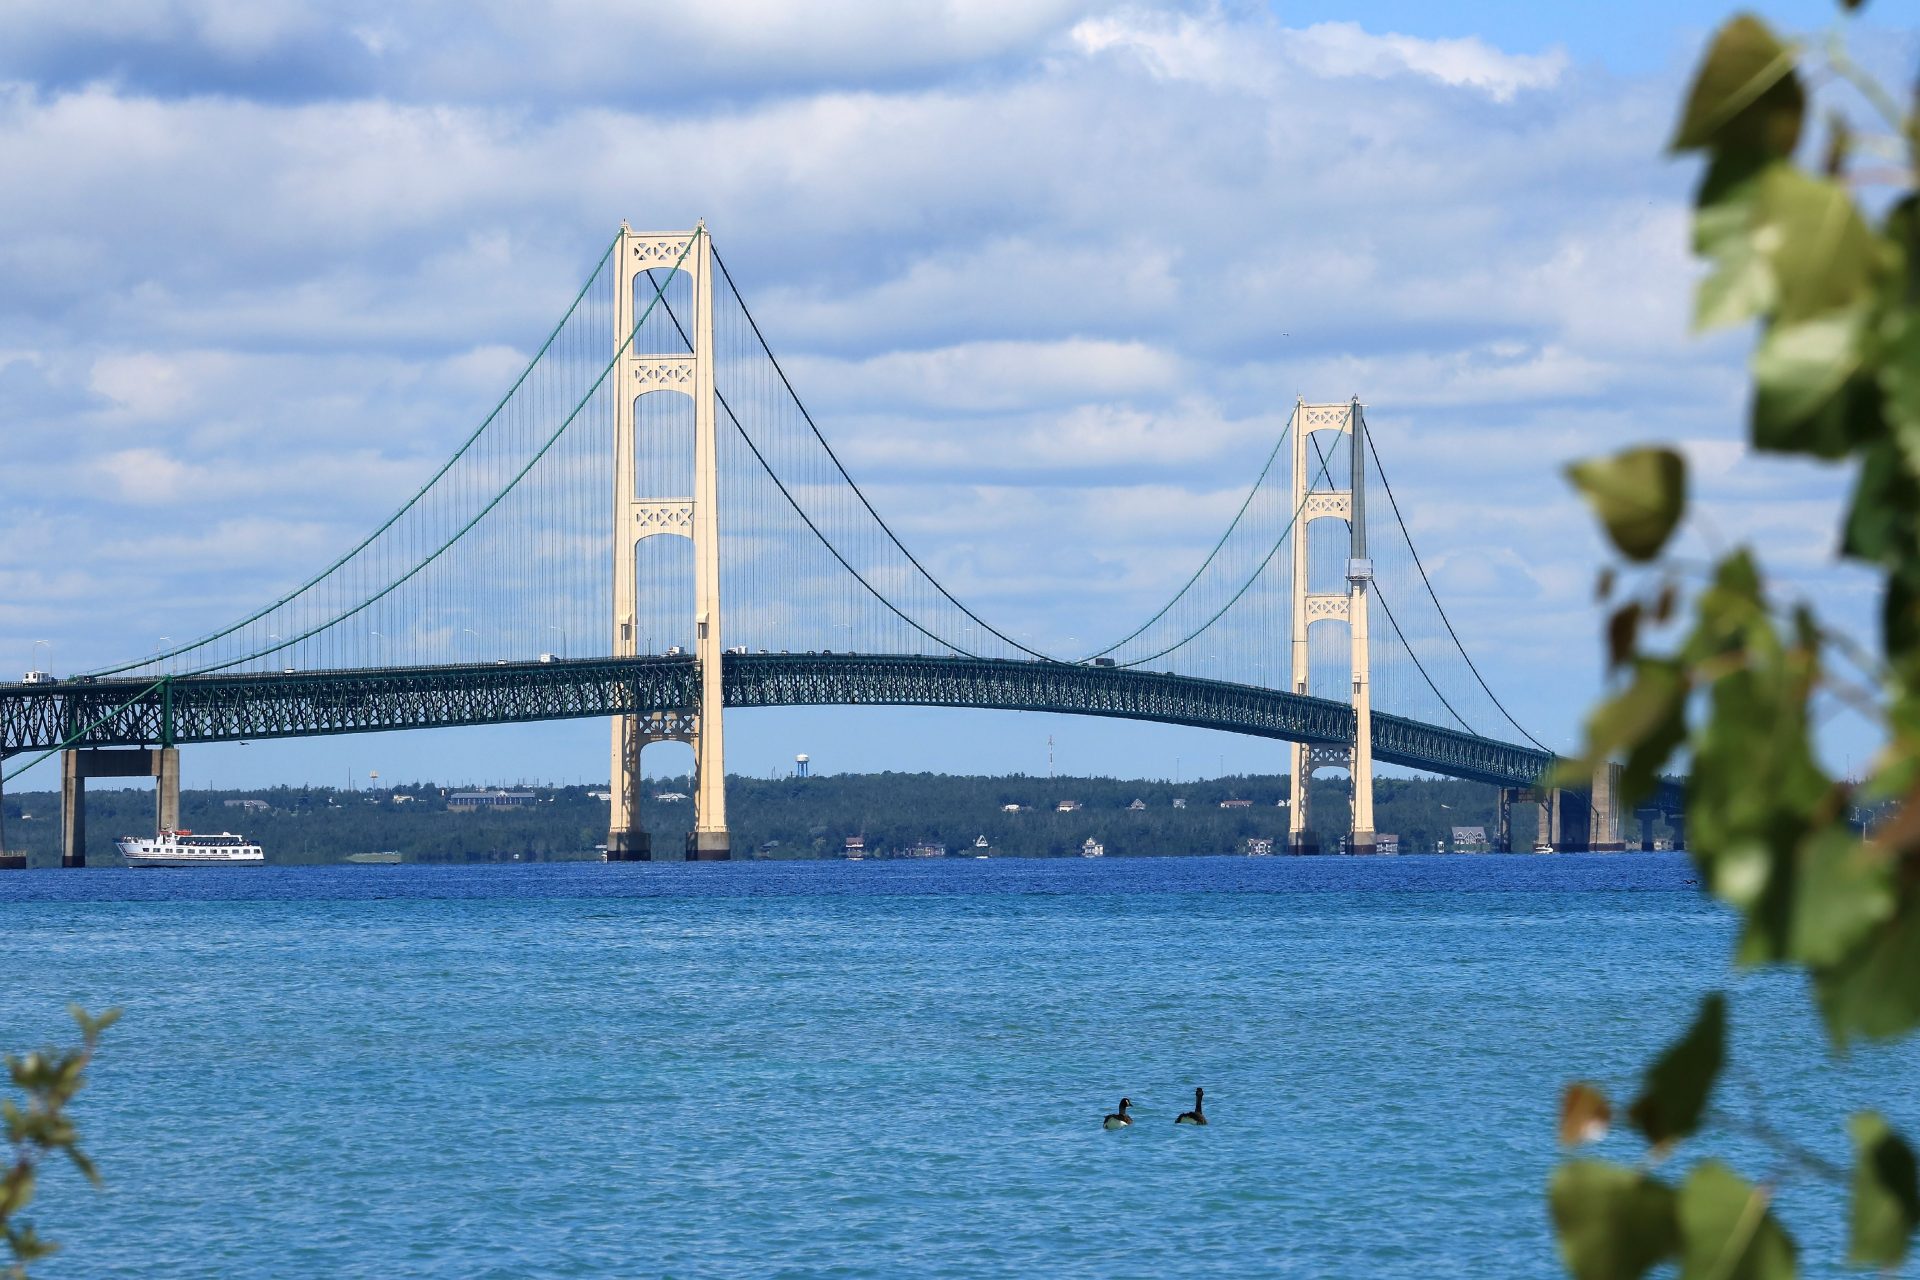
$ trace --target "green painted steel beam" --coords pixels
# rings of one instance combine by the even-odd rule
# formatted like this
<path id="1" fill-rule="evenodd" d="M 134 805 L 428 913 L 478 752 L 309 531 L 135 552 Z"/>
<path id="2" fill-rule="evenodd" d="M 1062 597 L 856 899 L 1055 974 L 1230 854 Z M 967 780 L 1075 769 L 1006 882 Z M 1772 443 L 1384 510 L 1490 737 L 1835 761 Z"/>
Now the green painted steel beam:
<path id="1" fill-rule="evenodd" d="M 55 748 L 82 729 L 74 747 L 149 746 L 540 721 L 662 711 L 693 712 L 698 702 L 698 669 L 691 656 L 177 677 L 160 686 L 138 679 L 28 686 L 0 684 L 0 757 Z M 974 658 L 823 654 L 727 654 L 723 671 L 725 705 L 732 707 L 799 705 L 905 705 L 1044 711 L 1171 723 L 1282 740 L 1336 745 L 1352 741 L 1355 720 L 1350 705 L 1248 685 L 1118 667 Z M 1379 713 L 1373 717 L 1374 754 L 1377 761 L 1498 785 L 1531 785 L 1553 761 L 1546 752 Z"/>

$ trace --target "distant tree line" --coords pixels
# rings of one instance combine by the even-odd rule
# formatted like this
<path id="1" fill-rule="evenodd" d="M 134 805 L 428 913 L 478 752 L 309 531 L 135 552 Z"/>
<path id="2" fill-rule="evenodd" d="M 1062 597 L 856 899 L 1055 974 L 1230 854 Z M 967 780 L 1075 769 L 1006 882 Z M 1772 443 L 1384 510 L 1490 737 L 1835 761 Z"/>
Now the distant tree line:
<path id="1" fill-rule="evenodd" d="M 968 852 L 982 835 L 996 856 L 1072 856 L 1091 838 L 1111 856 L 1241 853 L 1250 839 L 1271 839 L 1277 853 L 1285 848 L 1291 788 L 1285 775 L 1240 775 L 1180 783 L 1103 778 L 879 773 L 769 779 L 730 777 L 729 812 L 736 857 L 813 858 L 844 856 L 847 837 L 862 837 L 868 856 L 902 854 L 916 846 L 944 846 L 952 853 Z M 261 843 L 273 863 L 323 863 L 371 852 L 396 852 L 409 861 L 537 860 L 591 857 L 606 838 L 609 803 L 595 795 L 605 787 L 532 787 L 533 802 L 477 812 L 449 812 L 448 797 L 459 789 L 420 785 L 365 791 L 320 787 L 188 791 L 182 794 L 182 823 L 193 831 L 237 831 Z M 1455 825 L 1495 827 L 1497 798 L 1493 787 L 1461 781 L 1381 779 L 1376 782 L 1376 825 L 1400 836 L 1404 852 L 1443 851 Z M 88 795 L 88 861 L 113 864 L 115 837 L 153 831 L 154 807 L 151 788 L 97 789 Z M 57 792 L 18 792 L 3 798 L 7 844 L 42 865 L 57 859 L 60 824 Z M 691 794 L 689 778 L 650 778 L 641 811 L 658 853 L 669 857 L 681 848 L 692 817 L 692 801 L 656 797 Z M 1324 848 L 1337 849 L 1349 818 L 1346 780 L 1326 777 L 1313 782 L 1309 823 Z M 1248 801 L 1244 807 L 1221 808 L 1222 801 Z M 1081 806 L 1061 813 L 1062 801 Z"/>

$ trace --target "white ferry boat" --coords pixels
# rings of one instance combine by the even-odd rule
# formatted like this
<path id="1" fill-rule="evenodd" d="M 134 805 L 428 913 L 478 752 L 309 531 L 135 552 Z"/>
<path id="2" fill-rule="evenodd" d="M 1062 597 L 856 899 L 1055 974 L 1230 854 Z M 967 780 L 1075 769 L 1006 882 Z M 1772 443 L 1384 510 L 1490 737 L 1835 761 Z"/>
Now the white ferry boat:
<path id="1" fill-rule="evenodd" d="M 235 864 L 264 864 L 264 854 L 260 845 L 249 843 L 243 836 L 231 833 L 199 834 L 186 830 L 163 830 L 155 837 L 122 836 L 115 845 L 131 867 L 178 867 Z"/>

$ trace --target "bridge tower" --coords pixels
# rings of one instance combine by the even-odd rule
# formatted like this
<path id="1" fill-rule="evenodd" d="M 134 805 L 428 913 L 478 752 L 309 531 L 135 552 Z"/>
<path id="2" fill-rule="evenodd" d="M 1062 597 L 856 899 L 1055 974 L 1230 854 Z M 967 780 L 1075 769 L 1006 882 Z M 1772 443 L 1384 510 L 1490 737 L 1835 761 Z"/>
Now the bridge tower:
<path id="1" fill-rule="evenodd" d="M 698 705 L 679 712 L 616 716 L 613 722 L 609 861 L 648 860 L 652 855 L 650 835 L 640 826 L 641 751 L 648 743 L 669 740 L 690 743 L 694 752 L 695 823 L 685 848 L 688 860 L 722 860 L 729 857 L 722 724 L 722 647 L 712 287 L 713 255 L 703 222 L 688 232 L 635 233 L 624 221 L 615 251 L 614 500 L 613 655 L 637 656 L 636 550 L 643 538 L 681 536 L 693 542 L 695 657 L 699 674 Z M 690 395 L 694 406 L 693 493 L 682 495 L 636 493 L 636 400 L 651 391 Z M 647 284 L 637 312 L 635 282 L 650 270 L 676 270 L 689 274 L 693 301 L 688 354 L 662 354 L 631 351 L 635 326 L 654 290 Z"/>
<path id="2" fill-rule="evenodd" d="M 1308 828 L 1308 783 L 1316 768 L 1347 768 L 1352 781 L 1349 852 L 1371 854 L 1375 848 L 1368 606 L 1372 569 L 1367 553 L 1364 493 L 1366 430 L 1362 406 L 1356 397 L 1346 404 L 1308 404 L 1298 399 L 1294 410 L 1291 509 L 1299 513 L 1293 534 L 1291 590 L 1291 688 L 1302 695 L 1309 692 L 1308 630 L 1315 622 L 1344 621 L 1348 624 L 1351 656 L 1351 694 L 1356 726 L 1355 742 L 1346 747 L 1295 743 L 1289 748 L 1293 793 L 1289 819 L 1289 850 L 1296 853 L 1318 852 Z M 1348 523 L 1350 531 L 1345 592 L 1312 593 L 1308 581 L 1307 532 L 1315 520 L 1338 519 Z M 1350 448 L 1350 488 L 1312 490 L 1310 460 L 1322 456 L 1309 442 L 1312 435 L 1328 431 L 1347 435 Z"/>

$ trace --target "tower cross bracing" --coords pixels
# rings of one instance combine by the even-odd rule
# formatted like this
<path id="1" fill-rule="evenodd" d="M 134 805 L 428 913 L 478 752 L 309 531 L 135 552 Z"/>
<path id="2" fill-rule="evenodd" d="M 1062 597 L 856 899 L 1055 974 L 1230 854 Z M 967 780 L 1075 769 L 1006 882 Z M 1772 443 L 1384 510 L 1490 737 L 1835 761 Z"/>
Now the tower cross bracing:
<path id="1" fill-rule="evenodd" d="M 196 638 L 57 686 L 0 686 L 0 758 L 31 752 L 97 753 L 124 746 L 171 753 L 181 743 L 599 716 L 611 719 L 608 858 L 627 861 L 656 855 L 641 819 L 642 752 L 658 742 L 684 743 L 694 752 L 694 822 L 685 857 L 728 857 L 723 709 L 728 706 L 913 705 L 1048 710 L 1203 726 L 1289 742 L 1288 848 L 1310 852 L 1316 827 L 1307 782 L 1318 769 L 1344 769 L 1351 782 L 1346 847 L 1364 853 L 1375 845 L 1375 761 L 1530 789 L 1554 757 L 1509 716 L 1472 661 L 1420 560 L 1360 402 L 1296 403 L 1238 512 L 1200 566 L 1142 623 L 1103 647 L 1052 645 L 983 615 L 947 585 L 929 548 L 911 548 L 849 472 L 779 361 L 703 223 L 681 232 L 637 232 L 624 222 L 557 325 L 482 423 L 394 514 L 331 563 L 254 611 Z M 178 778 L 171 755 L 69 763 L 73 779 L 121 768 Z M 1310 552 L 1308 532 L 1343 531 L 1338 568 Z M 1594 808 L 1593 839 L 1618 841 L 1611 798 Z M 1320 687 L 1333 674 L 1325 641 L 1344 634 L 1339 696 Z M 1580 826 L 1547 790 L 1556 835 Z M 1527 746 L 1490 734 L 1503 719 Z M 1373 496 L 1391 519 L 1367 520 Z"/>

